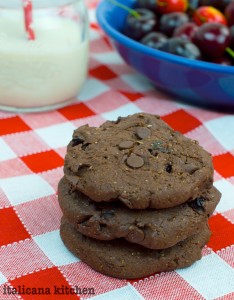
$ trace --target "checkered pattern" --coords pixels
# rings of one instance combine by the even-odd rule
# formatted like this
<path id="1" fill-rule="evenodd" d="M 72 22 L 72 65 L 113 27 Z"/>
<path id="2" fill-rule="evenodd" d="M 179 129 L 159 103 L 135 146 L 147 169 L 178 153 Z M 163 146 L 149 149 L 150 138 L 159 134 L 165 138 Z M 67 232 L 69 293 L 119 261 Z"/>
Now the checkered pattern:
<path id="1" fill-rule="evenodd" d="M 150 300 L 184 299 L 188 300 L 215 299 L 226 300 L 234 299 L 234 115 L 204 110 L 179 103 L 170 97 L 156 90 L 147 80 L 125 65 L 95 21 L 96 0 L 89 0 L 90 24 L 91 53 L 90 57 L 89 76 L 76 102 L 69 106 L 56 111 L 40 114 L 11 114 L 0 112 L 0 293 L 0 299 L 58 299 L 127 300 L 145 299 Z M 222 193 L 222 199 L 210 221 L 213 234 L 208 244 L 203 251 L 203 258 L 189 268 L 168 273 L 163 273 L 137 280 L 129 281 L 110 278 L 94 271 L 68 251 L 64 246 L 59 236 L 59 226 L 61 215 L 56 196 L 57 184 L 63 173 L 63 159 L 66 152 L 66 146 L 75 128 L 87 123 L 95 127 L 107 119 L 114 120 L 120 115 L 124 116 L 141 111 L 158 114 L 175 129 L 193 139 L 197 139 L 203 147 L 212 153 L 215 170 L 215 185 Z M 51 295 L 26 295 L 4 294 L 7 288 L 17 288 L 18 286 L 31 287 L 50 288 Z M 71 295 L 61 296 L 53 293 L 54 286 L 63 287 L 95 288 L 95 294 Z"/>

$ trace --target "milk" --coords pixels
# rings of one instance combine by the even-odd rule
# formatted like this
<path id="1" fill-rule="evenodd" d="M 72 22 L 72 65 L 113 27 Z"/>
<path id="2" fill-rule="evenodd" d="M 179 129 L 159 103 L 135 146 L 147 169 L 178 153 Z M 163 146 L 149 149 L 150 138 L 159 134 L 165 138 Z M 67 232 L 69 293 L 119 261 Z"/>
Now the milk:
<path id="1" fill-rule="evenodd" d="M 87 39 L 83 39 L 83 33 L 78 23 L 72 20 L 52 15 L 35 18 L 33 27 L 36 37 L 36 41 L 28 41 L 27 36 L 24 29 L 23 16 L 20 11 L 12 11 L 10 12 L 0 13 L 0 105 L 23 108 L 49 106 L 61 103 L 70 100 L 76 96 L 85 80 L 86 76 L 88 57 L 88 43 Z"/>

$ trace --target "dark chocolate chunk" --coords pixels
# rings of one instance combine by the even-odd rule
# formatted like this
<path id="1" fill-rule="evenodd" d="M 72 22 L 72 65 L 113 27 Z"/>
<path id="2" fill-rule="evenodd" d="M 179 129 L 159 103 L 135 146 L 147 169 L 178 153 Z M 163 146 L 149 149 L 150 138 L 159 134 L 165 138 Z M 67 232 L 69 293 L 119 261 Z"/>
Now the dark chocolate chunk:
<path id="1" fill-rule="evenodd" d="M 125 163 L 127 159 L 128 155 L 126 154 L 124 154 L 121 160 L 122 163 Z"/>
<path id="2" fill-rule="evenodd" d="M 121 142 L 118 146 L 119 146 L 119 149 L 129 149 L 133 147 L 134 143 L 135 142 L 129 141 L 125 141 Z"/>
<path id="3" fill-rule="evenodd" d="M 166 164 L 165 168 L 166 172 L 171 173 L 172 169 L 172 165 L 169 163 L 167 164 Z"/>
<path id="4" fill-rule="evenodd" d="M 139 139 L 144 139 L 149 137 L 151 134 L 150 128 L 149 130 L 147 127 L 139 127 L 136 129 L 136 133 L 137 137 L 141 138 Z"/>
<path id="5" fill-rule="evenodd" d="M 127 158 L 126 162 L 129 167 L 134 168 L 139 168 L 143 166 L 144 165 L 144 161 L 143 158 L 133 153 Z"/>
<path id="6" fill-rule="evenodd" d="M 76 136 L 78 137 L 74 137 L 72 140 L 72 147 L 76 146 L 83 143 L 84 142 L 84 138 L 81 136 Z"/>
<path id="7" fill-rule="evenodd" d="M 188 203 L 191 208 L 195 210 L 200 210 L 204 211 L 204 205 L 205 199 L 203 197 L 199 197 L 194 200 Z"/>
<path id="8" fill-rule="evenodd" d="M 144 238 L 145 236 L 143 230 L 140 229 L 134 226 L 130 226 L 129 228 L 129 232 L 127 238 L 130 241 L 134 243 L 136 243 L 141 242 Z"/>
<path id="9" fill-rule="evenodd" d="M 184 166 L 184 170 L 190 174 L 192 174 L 198 170 L 199 170 L 199 166 L 198 166 L 193 163 L 189 163 L 191 164 L 185 164 Z"/>

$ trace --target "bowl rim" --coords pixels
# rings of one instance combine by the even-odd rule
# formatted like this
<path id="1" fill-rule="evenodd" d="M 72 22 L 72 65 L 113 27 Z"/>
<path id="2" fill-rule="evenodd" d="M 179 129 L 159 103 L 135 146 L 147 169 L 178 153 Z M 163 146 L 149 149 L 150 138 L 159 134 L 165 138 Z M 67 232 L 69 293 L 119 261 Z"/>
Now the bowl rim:
<path id="1" fill-rule="evenodd" d="M 126 36 L 119 31 L 112 27 L 105 17 L 105 11 L 115 10 L 120 8 L 105 0 L 101 0 L 97 8 L 96 13 L 97 20 L 102 29 L 113 39 L 124 45 L 129 48 L 131 48 L 142 53 L 150 56 L 154 58 L 161 59 L 166 61 L 175 63 L 186 66 L 193 67 L 209 71 L 234 75 L 234 66 L 230 66 L 222 65 L 214 63 L 195 60 L 189 59 L 155 49 L 151 48 L 136 41 Z M 124 4 L 128 6 L 131 2 L 124 1 Z M 135 1 L 132 1 L 133 4 Z M 121 2 L 120 0 L 117 1 Z"/>

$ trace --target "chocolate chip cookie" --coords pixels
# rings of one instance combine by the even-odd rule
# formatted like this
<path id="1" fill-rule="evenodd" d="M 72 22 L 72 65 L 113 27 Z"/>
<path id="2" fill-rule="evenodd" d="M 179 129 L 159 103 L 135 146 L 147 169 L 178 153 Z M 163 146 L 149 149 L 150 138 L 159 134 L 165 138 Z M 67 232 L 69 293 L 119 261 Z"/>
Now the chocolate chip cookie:
<path id="1" fill-rule="evenodd" d="M 65 245 L 73 254 L 77 256 L 95 270 L 102 273 L 113 277 L 130 279 L 139 278 L 150 275 L 156 272 L 165 271 L 169 271 L 189 266 L 190 265 L 201 258 L 201 249 L 208 241 L 210 237 L 210 232 L 207 226 L 200 233 L 189 238 L 184 241 L 179 243 L 172 247 L 164 250 L 154 250 L 145 248 L 140 245 L 130 243 L 122 239 L 117 239 L 105 242 L 90 238 L 82 235 L 71 225 L 63 218 L 60 230 L 61 237 Z"/>
<path id="2" fill-rule="evenodd" d="M 148 207 L 158 209 L 173 207 L 201 196 L 201 191 L 211 188 L 213 180 L 213 168 L 211 155 L 207 152 L 195 141 L 187 138 L 171 128 L 157 116 L 144 113 L 140 113 L 123 118 L 119 118 L 116 122 L 108 121 L 98 128 L 85 125 L 75 130 L 72 141 L 68 144 L 64 170 L 67 180 L 78 190 L 97 202 L 119 200 L 131 209 L 144 209 Z"/>
<path id="3" fill-rule="evenodd" d="M 184 203 L 179 206 L 171 208 L 158 210 L 151 209 L 141 210 L 131 210 L 118 201 L 110 203 L 98 203 L 93 201 L 83 194 L 77 191 L 73 191 L 71 185 L 64 177 L 60 182 L 58 188 L 58 199 L 64 215 L 69 222 L 72 223 L 77 230 L 84 235 L 100 240 L 111 240 L 117 238 L 125 238 L 128 242 L 136 243 L 151 249 L 164 249 L 172 246 L 192 235 L 199 233 L 206 223 L 208 218 L 213 212 L 220 199 L 220 192 L 214 187 L 202 193 L 201 196 L 192 201 Z"/>

